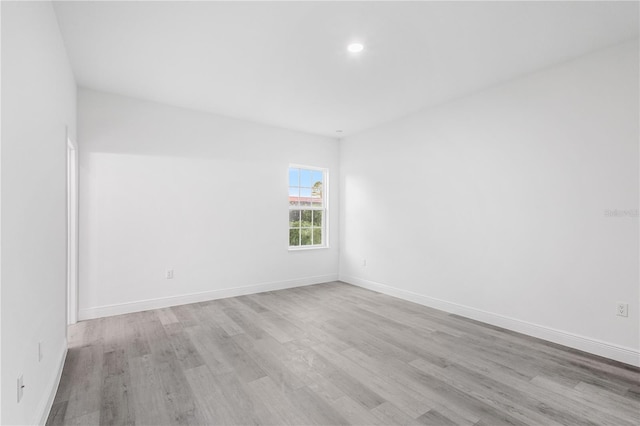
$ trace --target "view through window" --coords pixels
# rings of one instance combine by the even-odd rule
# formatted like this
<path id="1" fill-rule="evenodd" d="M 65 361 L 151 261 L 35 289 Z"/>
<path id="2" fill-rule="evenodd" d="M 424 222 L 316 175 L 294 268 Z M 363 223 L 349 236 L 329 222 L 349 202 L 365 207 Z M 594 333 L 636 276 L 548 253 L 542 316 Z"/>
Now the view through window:
<path id="1" fill-rule="evenodd" d="M 326 208 L 325 193 L 326 169 L 303 166 L 289 166 L 289 248 L 296 248 L 322 246 L 326 246 Z"/>

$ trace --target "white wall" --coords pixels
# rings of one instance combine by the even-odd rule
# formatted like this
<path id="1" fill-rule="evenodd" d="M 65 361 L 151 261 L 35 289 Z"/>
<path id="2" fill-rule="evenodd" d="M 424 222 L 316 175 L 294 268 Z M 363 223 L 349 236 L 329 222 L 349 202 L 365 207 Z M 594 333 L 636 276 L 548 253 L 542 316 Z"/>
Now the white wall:
<path id="1" fill-rule="evenodd" d="M 79 298 L 81 319 L 283 287 L 336 280 L 338 267 L 338 210 L 332 210 L 330 217 L 331 248 L 296 252 L 288 252 L 288 164 L 293 163 L 330 168 L 330 203 L 336 205 L 338 198 L 338 141 L 154 103 L 81 89 L 79 93 L 78 139 L 80 158 L 80 246 Z M 175 279 L 165 279 L 165 270 L 174 268 Z"/>
<path id="2" fill-rule="evenodd" d="M 630 42 L 466 97 L 349 138 L 341 143 L 341 249 L 340 276 L 342 280 L 635 364 L 639 364 L 639 258 L 637 217 L 605 217 L 605 209 L 637 210 L 639 206 L 638 42 Z M 617 301 L 629 302 L 629 318 L 614 315 Z"/>
<path id="3" fill-rule="evenodd" d="M 1 261 L 2 409 L 1 424 L 32 424 L 40 422 L 47 413 L 54 393 L 66 348 L 66 127 L 75 132 L 76 88 L 52 7 L 49 2 L 2 2 L 2 91 L 1 236 Z M 17 403 L 17 376 L 24 375 L 24 395 L 21 403 Z M 43 343 L 43 360 L 38 362 L 38 341 Z"/>

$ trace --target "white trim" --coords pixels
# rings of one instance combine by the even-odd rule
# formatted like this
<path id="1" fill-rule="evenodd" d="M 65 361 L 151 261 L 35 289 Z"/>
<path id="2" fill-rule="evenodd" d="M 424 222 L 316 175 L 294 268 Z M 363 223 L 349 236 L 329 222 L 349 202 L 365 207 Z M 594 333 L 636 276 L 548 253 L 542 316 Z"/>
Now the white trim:
<path id="1" fill-rule="evenodd" d="M 400 289 L 381 283 L 355 277 L 340 275 L 339 280 L 343 282 L 430 307 L 528 335 L 534 337 L 628 364 L 640 367 L 640 351 L 572 333 L 547 327 L 494 313 L 489 312 Z"/>
<path id="2" fill-rule="evenodd" d="M 49 394 L 46 400 L 42 399 L 35 413 L 34 420 L 31 424 L 45 425 L 53 405 L 55 398 L 58 389 L 62 374 L 67 354 L 68 348 L 67 350 L 68 344 L 65 338 L 61 357 L 58 364 L 58 368 L 55 376 L 47 389 L 49 389 Z"/>
<path id="3" fill-rule="evenodd" d="M 329 170 L 325 167 L 313 166 L 305 165 L 294 163 L 290 163 L 288 168 L 310 169 L 308 170 L 322 171 Z"/>
<path id="4" fill-rule="evenodd" d="M 66 193 L 67 197 L 66 209 L 67 217 L 67 325 L 76 324 L 78 316 L 78 225 L 78 168 L 78 153 L 76 145 L 67 131 L 67 189 Z"/>
<path id="5" fill-rule="evenodd" d="M 324 249 L 328 249 L 331 247 L 327 245 L 309 245 L 307 246 L 289 246 L 288 250 L 291 251 L 302 251 L 311 250 Z"/>
<path id="6" fill-rule="evenodd" d="M 338 277 L 337 274 L 329 274 L 282 281 L 262 283 L 240 287 L 221 289 L 195 293 L 143 300 L 132 302 L 80 309 L 79 312 L 79 320 L 85 320 L 143 311 L 212 300 L 233 297 L 270 291 L 304 286 L 336 281 Z"/>

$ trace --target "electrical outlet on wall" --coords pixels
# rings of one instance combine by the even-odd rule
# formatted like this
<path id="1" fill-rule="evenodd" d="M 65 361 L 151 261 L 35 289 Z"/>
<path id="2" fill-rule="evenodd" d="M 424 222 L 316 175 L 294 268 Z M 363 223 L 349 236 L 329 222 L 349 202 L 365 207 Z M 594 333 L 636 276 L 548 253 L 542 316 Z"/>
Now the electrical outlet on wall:
<path id="1" fill-rule="evenodd" d="M 619 316 L 624 317 L 628 317 L 628 304 L 622 302 L 618 302 L 616 306 L 616 315 Z"/>
<path id="2" fill-rule="evenodd" d="M 41 362 L 43 358 L 43 346 L 42 342 L 38 342 L 38 361 Z"/>
<path id="3" fill-rule="evenodd" d="M 362 266 L 365 267 L 367 266 L 367 261 L 368 260 L 364 259 L 362 261 Z"/>
<path id="4" fill-rule="evenodd" d="M 174 270 L 172 269 L 167 269 L 166 272 L 166 276 L 165 274 L 166 279 L 173 279 L 174 277 Z"/>

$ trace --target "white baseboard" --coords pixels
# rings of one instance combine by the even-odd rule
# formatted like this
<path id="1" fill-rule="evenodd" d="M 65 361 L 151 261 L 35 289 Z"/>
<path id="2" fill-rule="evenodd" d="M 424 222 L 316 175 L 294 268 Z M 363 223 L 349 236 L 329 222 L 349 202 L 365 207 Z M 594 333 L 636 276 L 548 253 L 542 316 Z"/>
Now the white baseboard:
<path id="1" fill-rule="evenodd" d="M 514 331 L 593 354 L 611 359 L 635 366 L 640 367 L 640 351 L 590 338 L 501 315 L 458 304 L 400 289 L 384 284 L 355 277 L 340 275 L 339 280 L 347 283 L 436 309 L 455 314 L 482 322 Z"/>
<path id="2" fill-rule="evenodd" d="M 338 274 L 328 274 L 330 275 L 315 276 L 282 281 L 262 283 L 246 286 L 179 295 L 161 298 L 150 299 L 111 305 L 80 309 L 79 312 L 79 320 L 85 320 L 143 311 L 212 300 L 284 289 L 304 286 L 334 281 L 338 279 Z"/>
<path id="3" fill-rule="evenodd" d="M 49 392 L 47 398 L 42 400 L 38 406 L 37 411 L 36 409 L 34 420 L 31 424 L 45 425 L 51 410 L 58 389 L 62 374 L 67 354 L 67 348 L 68 344 L 65 338 L 58 363 L 58 368 L 55 375 L 50 382 L 47 388 Z"/>

